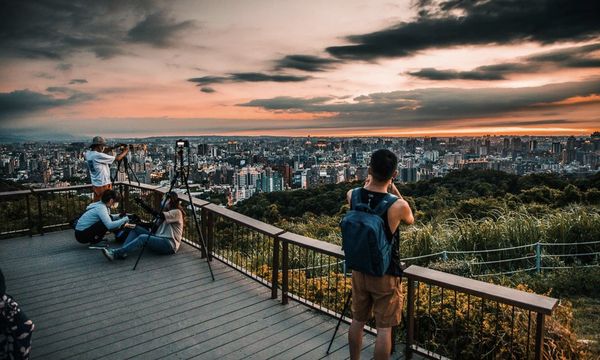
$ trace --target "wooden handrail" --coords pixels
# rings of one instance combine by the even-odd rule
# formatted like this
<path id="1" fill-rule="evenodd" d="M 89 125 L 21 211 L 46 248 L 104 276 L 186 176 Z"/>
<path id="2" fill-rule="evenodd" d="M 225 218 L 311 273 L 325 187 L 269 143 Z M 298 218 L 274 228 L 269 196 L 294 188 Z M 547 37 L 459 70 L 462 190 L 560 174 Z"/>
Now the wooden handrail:
<path id="1" fill-rule="evenodd" d="M 23 195 L 27 195 L 32 194 L 32 191 L 30 190 L 18 190 L 16 191 L 0 192 L 0 197 L 9 196 Z"/>
<path id="2" fill-rule="evenodd" d="M 546 315 L 550 315 L 557 305 L 559 300 L 541 295 L 526 292 L 506 287 L 488 283 L 455 275 L 423 267 L 413 265 L 404 270 L 404 274 L 410 280 L 415 280 L 472 295 L 529 310 Z"/>
<path id="3" fill-rule="evenodd" d="M 339 245 L 337 245 L 307 237 L 290 232 L 286 232 L 278 236 L 280 239 L 289 243 L 297 245 L 306 248 L 312 249 L 322 253 L 336 257 L 344 260 L 344 253 Z"/>
<path id="4" fill-rule="evenodd" d="M 251 228 L 266 235 L 275 237 L 285 232 L 284 230 L 247 216 L 211 203 L 211 204 L 204 206 L 204 208 L 214 213 L 227 218 L 235 222 L 240 224 Z"/>
<path id="5" fill-rule="evenodd" d="M 76 185 L 65 187 L 45 188 L 36 189 L 32 189 L 33 194 L 34 193 L 55 192 L 65 191 L 76 190 L 81 189 L 90 188 L 93 186 L 90 184 L 85 184 L 83 185 Z"/>

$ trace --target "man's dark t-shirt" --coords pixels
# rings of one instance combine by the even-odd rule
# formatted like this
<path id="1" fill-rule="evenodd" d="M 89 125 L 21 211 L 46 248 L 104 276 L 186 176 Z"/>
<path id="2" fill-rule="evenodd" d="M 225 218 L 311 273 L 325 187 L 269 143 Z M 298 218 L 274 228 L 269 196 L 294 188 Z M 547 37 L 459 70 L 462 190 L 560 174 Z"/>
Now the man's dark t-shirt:
<path id="1" fill-rule="evenodd" d="M 397 229 L 395 233 L 392 233 L 389 226 L 387 209 L 386 212 L 382 215 L 385 231 L 388 241 L 392 242 L 392 257 L 391 262 L 386 274 L 396 276 L 402 276 L 402 272 L 399 263 L 400 259 L 399 254 L 399 230 Z M 361 188 L 361 202 L 368 204 L 371 209 L 374 209 L 381 201 L 385 197 L 386 193 L 373 192 L 363 188 Z"/>

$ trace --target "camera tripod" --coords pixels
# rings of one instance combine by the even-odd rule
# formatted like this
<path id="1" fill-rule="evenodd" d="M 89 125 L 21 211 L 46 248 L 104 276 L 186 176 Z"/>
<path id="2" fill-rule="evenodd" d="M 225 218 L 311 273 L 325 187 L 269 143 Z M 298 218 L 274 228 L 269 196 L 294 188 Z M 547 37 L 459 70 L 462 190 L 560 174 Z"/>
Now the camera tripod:
<path id="1" fill-rule="evenodd" d="M 137 183 L 139 187 L 140 181 L 128 160 L 128 154 L 121 159 L 117 161 L 117 165 L 115 173 L 113 177 L 111 177 L 111 185 L 114 190 L 114 184 L 117 179 L 119 173 L 126 173 L 128 182 L 131 186 L 131 179 L 132 176 Z M 120 210 L 122 213 L 124 210 L 124 205 L 121 201 Z M 123 197 L 122 188 L 121 186 L 119 192 L 122 199 Z"/>
<path id="2" fill-rule="evenodd" d="M 189 171 L 189 160 L 188 163 L 188 169 L 186 172 L 185 168 L 183 155 L 184 151 L 184 147 L 188 147 L 188 160 L 189 158 L 189 143 L 186 141 L 177 140 L 177 158 L 175 164 L 173 179 L 171 181 L 169 190 L 165 194 L 161 203 L 161 206 L 157 216 L 155 216 L 152 222 L 152 227 L 148 236 L 155 234 L 160 224 L 160 215 L 163 211 L 167 202 L 165 198 L 166 195 L 172 192 L 179 179 L 186 189 L 188 199 L 191 209 L 196 230 L 200 241 L 201 249 L 206 255 L 208 267 L 213 281 L 215 280 L 210 261 L 210 256 L 199 222 L 196 212 L 196 210 L 188 183 Z M 132 270 L 135 270 L 144 252 L 147 242 L 144 243 Z"/>

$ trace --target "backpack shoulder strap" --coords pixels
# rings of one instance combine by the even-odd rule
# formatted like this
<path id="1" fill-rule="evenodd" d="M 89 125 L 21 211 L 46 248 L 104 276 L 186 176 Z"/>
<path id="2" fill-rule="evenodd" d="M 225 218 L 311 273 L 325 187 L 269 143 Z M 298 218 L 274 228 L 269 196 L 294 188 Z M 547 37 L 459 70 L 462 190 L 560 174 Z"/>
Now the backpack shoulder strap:
<path id="1" fill-rule="evenodd" d="M 395 196 L 390 194 L 386 194 L 386 195 L 377 206 L 374 210 L 373 208 L 373 213 L 382 216 L 398 199 L 399 198 Z"/>
<path id="2" fill-rule="evenodd" d="M 357 206 L 359 206 L 361 203 L 361 192 L 360 187 L 359 187 L 352 189 L 351 198 L 351 202 L 350 204 L 351 210 L 356 210 Z"/>

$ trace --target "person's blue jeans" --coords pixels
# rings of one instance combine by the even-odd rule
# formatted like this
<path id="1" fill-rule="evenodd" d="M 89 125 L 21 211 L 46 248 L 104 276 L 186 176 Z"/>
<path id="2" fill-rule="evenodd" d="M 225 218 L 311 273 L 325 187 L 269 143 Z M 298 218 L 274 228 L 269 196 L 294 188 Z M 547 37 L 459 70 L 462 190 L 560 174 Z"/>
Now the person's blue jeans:
<path id="1" fill-rule="evenodd" d="M 147 248 L 159 254 L 166 255 L 174 254 L 175 252 L 169 238 L 151 235 L 150 231 L 140 226 L 137 226 L 131 230 L 122 247 L 114 251 L 114 256 L 123 258 L 127 254 L 141 248 L 145 243 Z"/>

